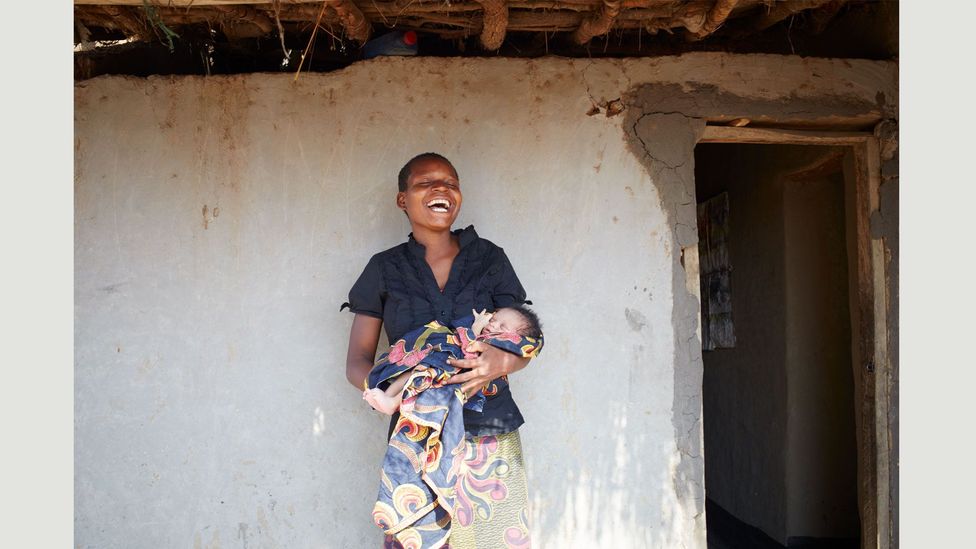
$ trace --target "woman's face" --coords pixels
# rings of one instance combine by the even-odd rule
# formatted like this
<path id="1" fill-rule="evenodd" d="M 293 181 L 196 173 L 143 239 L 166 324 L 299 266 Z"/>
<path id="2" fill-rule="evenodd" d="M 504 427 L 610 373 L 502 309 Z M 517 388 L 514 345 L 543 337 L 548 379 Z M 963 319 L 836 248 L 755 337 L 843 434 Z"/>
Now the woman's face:
<path id="1" fill-rule="evenodd" d="M 450 229 L 458 215 L 462 201 L 462 196 L 457 175 L 452 166 L 438 159 L 425 159 L 414 163 L 404 191 L 397 194 L 397 206 L 406 212 L 412 226 L 433 229 Z"/>

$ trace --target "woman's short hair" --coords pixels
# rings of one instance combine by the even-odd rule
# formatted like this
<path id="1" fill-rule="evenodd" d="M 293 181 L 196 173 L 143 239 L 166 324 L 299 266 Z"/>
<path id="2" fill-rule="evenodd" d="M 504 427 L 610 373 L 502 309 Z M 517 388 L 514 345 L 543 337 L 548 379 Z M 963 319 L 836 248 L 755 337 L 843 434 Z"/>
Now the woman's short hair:
<path id="1" fill-rule="evenodd" d="M 425 152 L 414 157 L 407 161 L 401 169 L 398 175 L 398 189 L 400 193 L 406 191 L 407 183 L 411 173 L 413 164 L 420 161 L 429 160 L 439 160 L 449 165 L 454 172 L 455 176 L 458 176 L 457 170 L 451 162 L 445 157 L 437 153 L 431 152 Z"/>

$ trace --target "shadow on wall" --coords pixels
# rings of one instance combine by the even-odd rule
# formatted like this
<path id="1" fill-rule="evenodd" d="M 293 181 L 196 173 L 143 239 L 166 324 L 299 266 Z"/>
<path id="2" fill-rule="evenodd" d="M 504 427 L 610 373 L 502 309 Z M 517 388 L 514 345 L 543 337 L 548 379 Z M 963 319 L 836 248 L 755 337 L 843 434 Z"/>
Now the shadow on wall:
<path id="1" fill-rule="evenodd" d="M 661 444 L 661 438 L 648 433 L 640 418 L 634 418 L 634 408 L 626 404 L 610 402 L 606 407 L 604 414 L 592 424 L 606 426 L 602 432 L 582 432 L 566 441 L 571 450 L 553 459 L 543 455 L 531 441 L 526 444 L 530 475 L 530 488 L 533 516 L 538 522 L 531 526 L 540 547 L 674 547 L 687 537 L 687 516 L 675 500 L 672 482 L 678 459 L 674 449 Z M 562 468 L 562 475 L 550 475 L 542 482 L 540 470 Z M 533 436 L 532 429 L 523 434 L 523 442 Z"/>
<path id="2" fill-rule="evenodd" d="M 552 353 L 542 358 L 548 366 L 549 377 L 531 379 L 532 387 L 542 387 L 559 406 L 539 405 L 522 433 L 530 475 L 535 539 L 543 547 L 705 547 L 703 465 L 701 453 L 701 351 L 697 331 L 699 303 L 687 286 L 682 250 L 697 245 L 693 150 L 705 123 L 679 115 L 643 116 L 635 109 L 625 120 L 627 147 L 642 166 L 643 199 L 653 204 L 644 216 L 664 215 L 664 225 L 646 226 L 653 239 L 643 239 L 644 226 L 632 226 L 629 244 L 610 261 L 596 267 L 595 287 L 604 292 L 584 314 L 572 309 L 553 316 L 552 333 L 576 335 L 547 342 Z M 628 292 L 630 281 L 654 281 L 656 294 L 651 304 L 635 305 L 641 298 Z M 607 348 L 589 350 L 585 334 L 609 334 Z M 573 362 L 572 375 L 553 379 L 551 371 Z M 629 304 L 619 310 L 603 310 L 608 300 Z M 512 388 L 517 398 L 522 394 L 517 384 Z"/>
<path id="3" fill-rule="evenodd" d="M 691 533 L 701 524 L 701 537 L 704 541 L 703 519 L 694 497 L 702 482 L 686 473 L 681 460 L 696 460 L 699 452 L 681 453 L 675 438 L 696 441 L 700 423 L 693 404 L 688 428 L 673 420 L 676 395 L 689 390 L 694 380 L 684 380 L 681 389 L 675 389 L 675 332 L 670 320 L 672 287 L 660 287 L 672 279 L 670 266 L 659 264 L 660 273 L 601 271 L 604 286 L 625 288 L 617 304 L 609 305 L 603 297 L 583 314 L 557 299 L 538 298 L 541 303 L 561 303 L 559 307 L 538 310 L 546 325 L 547 347 L 537 362 L 513 378 L 513 393 L 528 421 L 521 431 L 529 479 L 533 540 L 538 547 L 663 547 L 694 546 Z M 624 285 L 640 277 L 654 278 L 658 286 L 649 289 Z M 609 334 L 596 346 L 585 334 Z M 698 345 L 693 333 L 688 345 Z"/>

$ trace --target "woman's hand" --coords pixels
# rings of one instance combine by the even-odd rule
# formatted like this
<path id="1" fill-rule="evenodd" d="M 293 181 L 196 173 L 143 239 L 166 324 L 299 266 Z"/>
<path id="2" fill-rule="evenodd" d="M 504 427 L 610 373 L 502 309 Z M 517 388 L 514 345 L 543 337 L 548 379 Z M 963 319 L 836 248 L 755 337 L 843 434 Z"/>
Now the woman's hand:
<path id="1" fill-rule="evenodd" d="M 478 357 L 470 359 L 449 359 L 448 364 L 469 371 L 457 374 L 446 380 L 446 384 L 461 383 L 463 393 L 469 397 L 492 381 L 502 376 L 516 372 L 524 368 L 530 360 L 492 346 L 480 341 L 473 341 L 467 346 L 466 351 L 481 353 Z"/>

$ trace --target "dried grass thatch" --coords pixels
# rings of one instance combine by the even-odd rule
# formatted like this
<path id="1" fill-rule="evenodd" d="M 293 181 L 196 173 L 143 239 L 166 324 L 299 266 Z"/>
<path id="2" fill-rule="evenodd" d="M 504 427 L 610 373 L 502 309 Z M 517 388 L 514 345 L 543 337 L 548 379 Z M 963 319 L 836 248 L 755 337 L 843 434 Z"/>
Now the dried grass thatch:
<path id="1" fill-rule="evenodd" d="M 355 43 L 363 43 L 370 37 L 373 27 L 413 30 L 446 38 L 458 38 L 479 35 L 482 46 L 489 51 L 498 50 L 509 32 L 569 32 L 575 44 L 583 44 L 612 30 L 638 30 L 652 34 L 659 32 L 684 32 L 689 40 L 701 40 L 718 30 L 727 20 L 741 18 L 753 19 L 757 32 L 801 11 L 817 12 L 819 23 L 828 20 L 847 0 L 555 0 L 551 1 L 503 0 L 321 0 L 317 1 L 275 0 L 75 0 L 75 28 L 104 29 L 121 33 L 127 38 L 145 39 L 154 36 L 153 23 L 147 17 L 147 6 L 158 16 L 158 22 L 178 32 L 181 26 L 203 23 L 220 30 L 231 39 L 282 35 L 289 30 L 306 31 L 317 24 L 335 29 Z"/>

